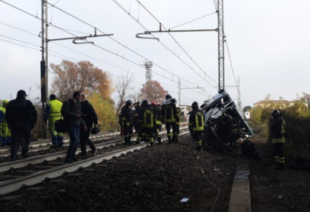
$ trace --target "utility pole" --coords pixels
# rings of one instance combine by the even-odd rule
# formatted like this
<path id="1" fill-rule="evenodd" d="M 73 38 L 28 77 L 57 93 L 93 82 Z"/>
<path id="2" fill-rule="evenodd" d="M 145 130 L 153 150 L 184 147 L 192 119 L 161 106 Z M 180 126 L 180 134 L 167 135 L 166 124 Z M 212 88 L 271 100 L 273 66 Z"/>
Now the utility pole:
<path id="1" fill-rule="evenodd" d="M 239 112 L 242 113 L 242 108 L 241 95 L 240 82 L 240 78 L 238 77 L 237 85 L 238 87 L 238 102 Z"/>
<path id="2" fill-rule="evenodd" d="M 46 75 L 46 70 L 45 51 L 45 42 L 46 44 L 45 35 L 45 25 L 44 27 L 45 21 L 44 7 L 45 3 L 44 0 L 41 0 L 41 28 L 42 26 L 41 33 L 41 37 L 42 45 L 41 47 L 42 55 L 40 67 L 41 75 L 41 94 L 42 112 L 42 116 L 44 115 L 46 99 L 47 94 Z M 45 123 L 43 123 L 42 128 L 43 134 L 43 138 L 46 138 L 46 128 Z"/>
<path id="3" fill-rule="evenodd" d="M 181 80 L 179 77 L 178 82 L 178 97 L 179 107 L 181 104 Z"/>
<path id="4" fill-rule="evenodd" d="M 48 24 L 48 0 L 45 0 L 45 53 L 46 51 L 45 58 L 45 74 L 46 84 L 45 82 L 46 88 L 46 98 L 48 97 L 49 91 L 49 81 L 48 83 L 49 77 L 49 72 L 48 55 Z"/>
<path id="5" fill-rule="evenodd" d="M 220 90 L 225 89 L 225 49 L 224 44 L 226 37 L 224 33 L 224 0 L 218 0 L 217 10 L 218 20 L 218 89 Z"/>

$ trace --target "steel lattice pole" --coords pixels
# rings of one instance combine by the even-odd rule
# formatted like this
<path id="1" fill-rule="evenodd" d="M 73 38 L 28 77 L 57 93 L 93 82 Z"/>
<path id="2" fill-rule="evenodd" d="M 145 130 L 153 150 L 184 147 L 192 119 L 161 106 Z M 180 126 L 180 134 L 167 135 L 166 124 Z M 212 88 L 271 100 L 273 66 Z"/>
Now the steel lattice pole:
<path id="1" fill-rule="evenodd" d="M 224 27 L 224 6 L 223 1 L 225 0 L 218 0 L 217 3 L 218 25 L 218 89 L 220 90 L 225 89 L 225 57 L 224 44 L 225 40 Z"/>

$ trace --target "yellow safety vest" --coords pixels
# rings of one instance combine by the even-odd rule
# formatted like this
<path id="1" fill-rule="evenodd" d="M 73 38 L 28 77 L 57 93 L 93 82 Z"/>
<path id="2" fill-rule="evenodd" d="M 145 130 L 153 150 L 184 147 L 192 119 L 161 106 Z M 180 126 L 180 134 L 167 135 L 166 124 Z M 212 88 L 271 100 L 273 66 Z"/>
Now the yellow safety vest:
<path id="1" fill-rule="evenodd" d="M 61 116 L 61 111 L 63 103 L 61 101 L 57 100 L 51 100 L 48 104 L 50 108 L 50 111 L 49 118 L 60 118 Z"/>
<path id="2" fill-rule="evenodd" d="M 8 125 L 6 121 L 5 117 L 4 117 L 1 124 L 1 126 L 6 127 L 8 127 Z M 6 108 L 4 107 L 0 107 L 0 110 L 4 115 L 5 116 L 6 112 Z"/>

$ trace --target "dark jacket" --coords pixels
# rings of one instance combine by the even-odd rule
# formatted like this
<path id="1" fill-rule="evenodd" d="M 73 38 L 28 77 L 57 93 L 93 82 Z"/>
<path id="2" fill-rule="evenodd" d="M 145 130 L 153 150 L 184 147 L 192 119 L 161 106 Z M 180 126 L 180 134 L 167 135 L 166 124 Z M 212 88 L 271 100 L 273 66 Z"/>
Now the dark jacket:
<path id="1" fill-rule="evenodd" d="M 19 123 L 27 124 L 32 128 L 34 127 L 37 121 L 37 114 L 36 110 L 31 101 L 21 98 L 17 98 L 17 99 L 10 101 L 7 106 L 6 111 L 5 117 L 10 128 Z"/>
<path id="2" fill-rule="evenodd" d="M 190 112 L 189 125 L 190 130 L 197 131 L 203 131 L 204 129 L 204 116 L 202 111 L 198 109 L 194 109 Z"/>
<path id="3" fill-rule="evenodd" d="M 176 122 L 177 114 L 176 105 L 170 101 L 168 100 L 167 100 L 163 103 L 162 110 L 162 114 L 164 122 L 169 123 L 171 123 Z"/>
<path id="4" fill-rule="evenodd" d="M 86 100 L 85 101 L 81 103 L 81 109 L 83 116 L 82 115 L 83 120 L 88 128 L 90 128 L 93 124 L 97 125 L 98 124 L 98 120 L 97 115 L 92 105 Z"/>
<path id="5" fill-rule="evenodd" d="M 126 106 L 122 107 L 121 112 L 121 125 L 124 126 L 125 126 L 126 123 L 128 126 L 128 122 L 130 124 L 132 124 L 133 116 L 131 109 L 128 106 L 124 105 Z"/>
<path id="6" fill-rule="evenodd" d="M 154 113 L 154 108 L 148 105 L 149 106 L 141 107 L 141 109 L 139 111 L 138 121 L 140 124 L 141 128 L 154 128 L 156 124 L 156 119 Z"/>
<path id="7" fill-rule="evenodd" d="M 61 113 L 67 123 L 71 126 L 81 126 L 85 125 L 84 121 L 83 121 L 82 117 L 77 117 L 78 114 L 82 114 L 81 107 L 81 103 L 76 101 L 73 99 L 68 99 L 68 100 L 64 102 L 61 111 Z"/>
<path id="8" fill-rule="evenodd" d="M 285 122 L 282 116 L 275 118 L 272 127 L 272 133 L 273 143 L 282 143 L 282 140 L 284 143 L 285 129 Z"/>

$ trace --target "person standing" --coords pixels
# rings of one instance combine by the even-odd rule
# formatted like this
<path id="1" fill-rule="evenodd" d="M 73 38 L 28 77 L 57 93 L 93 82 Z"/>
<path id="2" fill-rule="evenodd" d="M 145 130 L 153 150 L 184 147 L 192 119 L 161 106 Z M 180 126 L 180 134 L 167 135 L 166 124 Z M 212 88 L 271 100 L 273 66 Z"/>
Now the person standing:
<path id="1" fill-rule="evenodd" d="M 26 100 L 27 95 L 24 90 L 17 91 L 17 96 L 15 100 L 10 101 L 7 106 L 6 111 L 5 117 L 12 135 L 11 152 L 11 160 L 14 161 L 18 159 L 17 152 L 21 144 L 22 138 L 24 138 L 24 142 L 22 146 L 22 157 L 28 157 L 28 153 L 31 136 L 31 130 L 35 127 L 37 120 L 37 114 L 36 110 L 31 101 Z"/>
<path id="2" fill-rule="evenodd" d="M 49 129 L 52 136 L 52 143 L 54 147 L 63 147 L 63 133 L 61 132 L 57 132 L 55 129 L 55 122 L 61 119 L 62 118 L 61 111 L 63 104 L 62 102 L 56 99 L 56 95 L 55 94 L 51 94 L 50 96 L 50 100 L 45 109 L 45 116 L 47 120 L 48 118 Z"/>
<path id="3" fill-rule="evenodd" d="M 286 125 L 285 121 L 282 116 L 279 110 L 275 109 L 272 113 L 272 118 L 274 119 L 271 130 L 272 131 L 272 135 L 273 153 L 275 164 L 275 168 L 278 169 L 282 169 L 284 168 L 285 160 L 284 151 L 283 151 L 285 140 L 285 125 Z"/>
<path id="4" fill-rule="evenodd" d="M 192 103 L 192 110 L 190 114 L 189 123 L 189 127 L 192 129 L 194 138 L 195 138 L 197 145 L 196 149 L 197 151 L 201 151 L 202 143 L 202 139 L 204 127 L 204 117 L 203 112 L 198 108 L 198 104 L 196 101 Z"/>
<path id="5" fill-rule="evenodd" d="M 80 141 L 81 155 L 87 155 L 86 146 L 87 143 L 91 149 L 92 154 L 93 156 L 96 154 L 97 150 L 93 143 L 92 142 L 89 137 L 90 136 L 90 132 L 93 125 L 96 127 L 98 126 L 98 118 L 94 108 L 93 107 L 85 98 L 85 96 L 83 93 L 81 96 L 81 104 L 82 118 L 85 124 L 86 124 L 87 130 L 82 129 L 85 127 L 81 126 L 80 133 Z"/>
<path id="6" fill-rule="evenodd" d="M 153 146 L 154 144 L 154 129 L 156 125 L 156 121 L 153 108 L 150 105 L 148 101 L 149 100 L 143 100 L 142 103 L 141 108 L 139 112 L 138 121 L 140 124 L 140 128 L 136 144 L 139 144 L 142 140 L 142 136 L 144 136 L 146 142 L 150 142 L 150 146 Z"/>
<path id="7" fill-rule="evenodd" d="M 78 161 L 75 157 L 75 152 L 76 154 L 77 147 L 80 141 L 80 128 L 83 127 L 83 130 L 87 130 L 87 128 L 82 118 L 81 103 L 81 95 L 79 91 L 75 91 L 73 95 L 73 98 L 71 98 L 64 102 L 62 109 L 61 108 L 61 113 L 64 118 L 64 119 L 68 126 L 68 131 L 70 139 L 70 142 L 65 161 L 66 163 L 70 163 L 73 161 Z"/>
<path id="8" fill-rule="evenodd" d="M 2 102 L 2 106 L 0 108 L 0 141 L 2 146 L 6 146 L 9 145 L 9 138 L 10 132 L 7 121 L 6 120 L 5 115 L 8 102 L 8 100 L 3 100 Z"/>
<path id="9" fill-rule="evenodd" d="M 179 142 L 179 134 L 180 122 L 181 112 L 180 107 L 176 107 L 176 131 L 174 135 L 173 134 L 174 138 L 173 141 L 177 143 Z M 171 102 L 175 104 L 175 105 L 177 104 L 177 100 L 174 98 L 172 98 Z"/>
<path id="10" fill-rule="evenodd" d="M 167 135 L 168 139 L 168 143 L 171 144 L 172 142 L 172 134 L 175 135 L 176 133 L 176 117 L 177 115 L 176 106 L 172 101 L 171 103 L 172 96 L 168 94 L 166 95 L 166 99 L 163 103 L 162 108 L 162 113 L 163 119 L 166 125 Z M 173 132 L 171 134 L 171 127 Z"/>
<path id="11" fill-rule="evenodd" d="M 156 124 L 154 128 L 155 136 L 156 140 L 157 138 L 158 144 L 162 144 L 161 139 L 161 134 L 159 133 L 161 130 L 161 124 L 162 126 L 161 118 L 162 120 L 161 115 L 161 111 L 160 107 L 156 104 L 156 101 L 152 101 L 152 105 L 151 105 L 154 111 L 154 117 L 156 120 Z"/>
<path id="12" fill-rule="evenodd" d="M 135 107 L 133 121 L 135 132 L 136 133 L 140 132 L 139 131 L 140 126 L 138 122 L 138 118 L 140 107 L 141 109 L 140 105 L 140 102 L 136 102 L 135 104 L 134 102 L 134 109 Z"/>
<path id="13" fill-rule="evenodd" d="M 131 100 L 127 100 L 125 104 L 126 105 L 122 107 L 121 112 L 121 122 L 122 126 L 124 129 L 124 139 L 125 145 L 130 145 L 131 143 L 131 138 L 133 131 L 133 116 L 131 108 L 132 108 L 132 102 Z"/>

